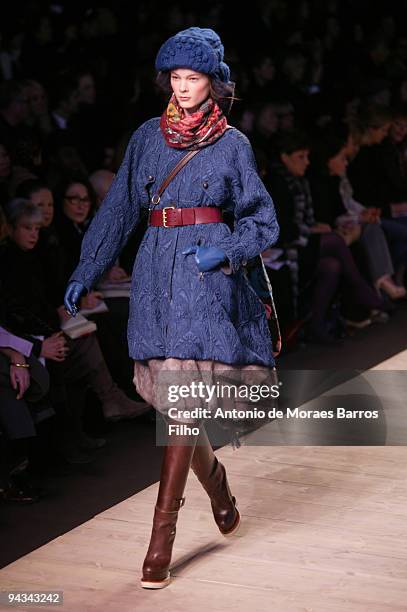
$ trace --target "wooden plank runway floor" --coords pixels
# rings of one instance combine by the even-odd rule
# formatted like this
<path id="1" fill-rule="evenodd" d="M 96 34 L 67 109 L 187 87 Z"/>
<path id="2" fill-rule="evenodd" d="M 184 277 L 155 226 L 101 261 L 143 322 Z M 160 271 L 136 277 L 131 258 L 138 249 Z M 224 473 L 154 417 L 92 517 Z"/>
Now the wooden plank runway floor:
<path id="1" fill-rule="evenodd" d="M 218 532 L 211 514 L 209 501 L 192 472 L 187 485 L 186 504 L 180 511 L 172 565 L 173 581 L 169 587 L 160 591 L 143 590 L 139 585 L 140 570 L 147 547 L 158 484 L 153 485 L 6 567 L 0 571 L 0 590 L 64 590 L 63 607 L 18 607 L 17 610 L 44 609 L 71 612 L 150 612 L 156 609 L 162 612 L 222 611 L 282 612 L 407 612 L 407 449 L 402 446 L 347 447 L 341 446 L 274 446 L 264 447 L 242 446 L 237 452 L 227 446 L 216 453 L 227 466 L 232 491 L 236 493 L 243 518 L 241 529 L 233 538 L 225 539 Z M 383 369 L 405 369 L 406 353 L 383 365 Z"/>

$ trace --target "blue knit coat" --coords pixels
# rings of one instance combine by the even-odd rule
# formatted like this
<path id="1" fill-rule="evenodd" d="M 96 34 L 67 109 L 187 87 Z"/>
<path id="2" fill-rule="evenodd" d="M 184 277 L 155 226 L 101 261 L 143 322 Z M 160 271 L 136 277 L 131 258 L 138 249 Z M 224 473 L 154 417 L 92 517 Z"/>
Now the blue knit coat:
<path id="1" fill-rule="evenodd" d="M 155 210 L 168 206 L 184 207 L 217 206 L 234 214 L 234 232 L 224 223 L 199 224 L 168 228 L 151 226 L 147 229 L 136 257 L 132 276 L 128 330 L 129 354 L 135 360 L 164 357 L 187 359 L 213 360 L 231 364 L 246 364 L 275 365 L 264 306 L 247 280 L 242 267 L 247 261 L 275 243 L 279 232 L 273 202 L 257 173 L 253 152 L 247 137 L 235 128 L 230 128 L 216 142 L 203 148 L 178 174 L 164 192 Z M 70 280 L 80 281 L 90 291 L 107 269 L 111 267 L 139 221 L 141 208 L 147 208 L 151 197 L 186 151 L 168 147 L 161 132 L 158 117 L 146 122 L 133 133 L 123 161 L 108 193 L 87 231 L 83 240 L 80 261 Z M 183 256 L 182 251 L 195 244 L 220 247 L 226 253 L 232 273 L 227 275 L 221 268 L 200 274 L 193 254 Z"/>

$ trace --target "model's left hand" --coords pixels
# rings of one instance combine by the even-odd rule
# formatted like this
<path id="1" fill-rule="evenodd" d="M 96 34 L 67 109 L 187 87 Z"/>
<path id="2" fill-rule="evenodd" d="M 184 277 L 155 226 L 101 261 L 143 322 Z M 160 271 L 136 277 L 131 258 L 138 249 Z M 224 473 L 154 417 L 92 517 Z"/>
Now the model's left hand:
<path id="1" fill-rule="evenodd" d="M 222 263 L 226 261 L 227 257 L 223 250 L 212 246 L 204 247 L 206 246 L 191 246 L 182 252 L 183 255 L 194 254 L 197 265 L 200 272 L 205 272 L 213 269 Z"/>

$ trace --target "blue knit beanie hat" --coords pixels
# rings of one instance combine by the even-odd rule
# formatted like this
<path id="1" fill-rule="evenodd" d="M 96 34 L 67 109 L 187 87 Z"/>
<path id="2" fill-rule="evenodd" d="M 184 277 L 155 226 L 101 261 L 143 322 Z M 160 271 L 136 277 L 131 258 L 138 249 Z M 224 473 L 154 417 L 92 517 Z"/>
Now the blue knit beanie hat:
<path id="1" fill-rule="evenodd" d="M 178 33 L 166 41 L 161 47 L 158 53 L 155 64 L 157 71 L 169 71 L 176 68 L 186 68 L 207 74 L 227 83 L 230 79 L 230 70 L 227 64 L 223 62 L 224 54 L 224 48 L 220 38 L 214 30 L 207 28 L 191 27 Z"/>

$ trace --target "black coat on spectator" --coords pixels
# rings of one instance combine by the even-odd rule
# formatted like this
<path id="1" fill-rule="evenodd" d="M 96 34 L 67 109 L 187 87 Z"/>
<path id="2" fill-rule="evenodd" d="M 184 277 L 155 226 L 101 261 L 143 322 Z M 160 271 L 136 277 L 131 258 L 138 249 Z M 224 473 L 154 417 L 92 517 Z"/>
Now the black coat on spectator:
<path id="1" fill-rule="evenodd" d="M 50 303 L 57 308 L 63 304 L 65 289 L 66 291 L 66 267 L 64 253 L 59 237 L 53 225 L 41 229 L 39 240 L 35 248 L 35 252 L 41 261 L 43 269 L 47 271 L 46 278 L 46 291 L 47 297 Z"/>
<path id="2" fill-rule="evenodd" d="M 280 231 L 278 244 L 285 245 L 291 243 L 299 238 L 300 232 L 299 228 L 295 222 L 295 204 L 292 192 L 290 191 L 289 186 L 283 175 L 279 172 L 275 165 L 272 171 L 266 181 L 266 185 L 269 191 L 272 195 L 280 228 Z"/>
<path id="3" fill-rule="evenodd" d="M 383 196 L 387 202 L 392 203 L 403 202 L 407 202 L 407 177 L 405 174 L 405 169 L 404 164 L 401 158 L 402 153 L 398 146 L 392 142 L 388 137 L 378 148 L 378 153 L 379 163 L 382 170 L 380 179 L 383 191 Z"/>
<path id="4" fill-rule="evenodd" d="M 390 203 L 403 200 L 398 193 L 398 187 L 393 182 L 392 178 L 397 171 L 396 167 L 399 161 L 393 152 L 387 150 L 387 145 L 380 145 L 362 146 L 354 159 L 349 165 L 347 174 L 353 188 L 355 200 L 367 207 L 377 207 L 381 209 L 383 216 L 390 217 Z M 390 158 L 386 157 L 390 152 Z"/>
<path id="5" fill-rule="evenodd" d="M 281 164 L 275 164 L 271 173 L 266 181 L 266 185 L 273 197 L 280 228 L 279 240 L 276 246 L 285 250 L 284 258 L 292 260 L 295 252 L 295 258 L 298 264 L 298 277 L 295 273 L 291 274 L 291 283 L 293 287 L 294 294 L 298 295 L 312 282 L 319 258 L 320 238 L 319 234 L 309 234 L 300 244 L 301 229 L 298 223 L 298 212 L 294 194 L 287 179 L 288 173 L 284 172 Z M 297 190 L 302 185 L 306 186 L 306 179 L 297 179 Z"/>
<path id="6" fill-rule="evenodd" d="M 12 321 L 7 322 L 14 333 L 42 335 L 49 336 L 60 328 L 59 318 L 55 308 L 48 302 L 45 275 L 41 262 L 35 252 L 22 250 L 11 241 L 7 241 L 0 247 L 0 278 L 2 282 L 2 288 L 10 304 L 14 304 L 12 316 Z"/>
<path id="7" fill-rule="evenodd" d="M 63 253 L 63 282 L 66 285 L 71 275 L 79 263 L 82 241 L 90 220 L 80 225 L 75 223 L 63 214 L 62 214 L 57 217 L 56 224 L 56 230 Z"/>
<path id="8" fill-rule="evenodd" d="M 333 228 L 337 217 L 348 213 L 343 203 L 340 191 L 340 177 L 330 175 L 326 173 L 319 173 L 314 171 L 309 173 L 309 178 L 316 222 L 327 223 Z"/>

